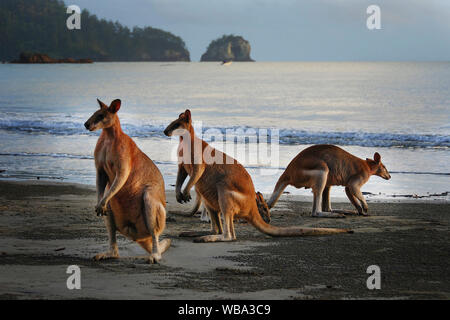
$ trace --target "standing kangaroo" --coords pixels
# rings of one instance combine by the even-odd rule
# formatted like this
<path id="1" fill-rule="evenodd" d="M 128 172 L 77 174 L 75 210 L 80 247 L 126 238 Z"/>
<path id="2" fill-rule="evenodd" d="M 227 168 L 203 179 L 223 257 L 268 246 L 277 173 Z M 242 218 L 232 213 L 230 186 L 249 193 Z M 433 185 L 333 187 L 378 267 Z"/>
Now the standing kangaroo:
<path id="1" fill-rule="evenodd" d="M 97 99 L 100 107 L 84 124 L 87 130 L 92 131 L 103 129 L 99 138 L 94 152 L 96 169 L 97 205 L 95 209 L 98 216 L 104 216 L 105 223 L 108 231 L 110 250 L 105 253 L 101 253 L 95 256 L 96 260 L 119 257 L 118 249 L 116 241 L 116 229 L 125 236 L 135 241 L 150 254 L 149 262 L 156 263 L 161 259 L 161 255 L 170 245 L 170 239 L 158 240 L 165 227 L 166 209 L 164 183 L 161 173 L 149 157 L 140 150 L 131 138 L 122 131 L 117 113 L 122 103 L 119 99 L 113 101 L 109 107 Z"/>
<path id="2" fill-rule="evenodd" d="M 195 135 L 192 123 L 191 112 L 187 109 L 163 131 L 168 136 L 176 135 L 181 137 L 178 149 L 178 155 L 181 159 L 179 165 L 176 186 L 176 198 L 179 203 L 191 201 L 190 190 L 195 184 L 195 189 L 209 213 L 211 219 L 212 231 L 206 234 L 201 232 L 189 232 L 183 233 L 179 236 L 200 236 L 194 242 L 232 241 L 236 239 L 234 227 L 234 217 L 245 219 L 260 231 L 273 236 L 299 236 L 333 234 L 350 232 L 345 229 L 288 227 L 284 228 L 273 226 L 265 222 L 260 213 L 265 211 L 269 213 L 268 207 L 260 193 L 256 194 L 254 188 L 253 183 L 250 176 L 243 166 L 234 159 L 223 153 L 213 148 L 207 143 Z M 189 174 L 190 177 L 184 190 L 181 192 L 182 185 Z M 223 229 L 219 214 L 223 215 L 224 225 Z"/>
<path id="3" fill-rule="evenodd" d="M 369 180 L 370 176 L 375 175 L 382 177 L 384 179 L 389 180 L 391 176 L 381 161 L 381 156 L 377 153 L 374 154 L 374 159 L 368 159 L 364 160 L 357 157 L 334 145 L 314 145 L 303 150 L 291 161 L 284 172 L 280 177 L 275 187 L 272 195 L 268 203 L 269 208 L 273 208 L 284 190 L 288 185 L 292 185 L 297 188 L 303 187 L 312 189 L 314 195 L 312 216 L 323 217 L 345 217 L 341 214 L 354 214 L 357 212 L 345 210 L 332 210 L 330 202 L 330 192 L 331 186 L 336 185 L 345 186 L 345 191 L 350 201 L 356 207 L 358 215 L 366 215 L 368 207 L 360 188 Z M 320 211 L 320 205 L 322 205 L 322 211 Z"/>

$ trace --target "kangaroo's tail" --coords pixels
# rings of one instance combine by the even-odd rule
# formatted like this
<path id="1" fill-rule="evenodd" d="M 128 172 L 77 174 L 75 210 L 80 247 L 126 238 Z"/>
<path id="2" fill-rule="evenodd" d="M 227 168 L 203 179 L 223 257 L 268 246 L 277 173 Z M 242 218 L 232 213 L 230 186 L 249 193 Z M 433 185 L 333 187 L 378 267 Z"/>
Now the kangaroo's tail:
<path id="1" fill-rule="evenodd" d="M 303 236 L 322 235 L 326 235 L 344 233 L 353 233 L 353 231 L 349 229 L 331 228 L 308 228 L 296 226 L 288 227 L 278 227 L 268 224 L 262 219 L 257 212 L 253 217 L 252 221 L 250 221 L 258 230 L 264 233 L 274 237 L 298 237 Z"/>
<path id="2" fill-rule="evenodd" d="M 200 207 L 202 203 L 202 201 L 201 197 L 197 192 L 196 201 L 193 208 L 192 209 L 189 214 L 190 216 L 194 216 L 199 210 Z"/>
<path id="3" fill-rule="evenodd" d="M 276 203 L 280 197 L 284 190 L 289 184 L 289 180 L 290 180 L 285 171 L 280 177 L 277 182 L 275 186 L 274 190 L 267 204 L 270 209 L 273 208 Z"/>

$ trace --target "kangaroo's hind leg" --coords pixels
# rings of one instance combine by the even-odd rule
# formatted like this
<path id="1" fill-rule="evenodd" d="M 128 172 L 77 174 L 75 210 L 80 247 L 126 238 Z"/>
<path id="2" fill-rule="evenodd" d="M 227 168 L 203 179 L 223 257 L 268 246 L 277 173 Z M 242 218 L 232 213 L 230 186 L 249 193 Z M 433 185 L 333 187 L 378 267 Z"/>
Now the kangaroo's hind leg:
<path id="1" fill-rule="evenodd" d="M 108 232 L 109 246 L 109 251 L 102 253 L 97 254 L 94 258 L 95 260 L 99 260 L 110 259 L 119 258 L 119 254 L 118 249 L 116 237 L 116 227 L 113 215 L 111 210 L 108 215 L 103 217 Z"/>
<path id="2" fill-rule="evenodd" d="M 332 212 L 331 206 L 330 195 L 331 186 L 325 186 L 325 187 L 322 194 L 322 211 L 325 212 Z"/>
<path id="3" fill-rule="evenodd" d="M 234 215 L 238 209 L 238 207 L 234 201 L 232 197 L 228 196 L 227 193 L 222 191 L 223 192 L 219 192 L 219 199 L 220 212 L 223 214 L 224 220 L 223 232 L 221 234 L 209 235 L 204 236 L 194 239 L 194 242 L 210 242 L 227 241 L 231 241 L 235 240 L 234 226 L 233 221 Z M 220 217 L 217 215 L 218 220 L 220 221 Z"/>
<path id="4" fill-rule="evenodd" d="M 349 199 L 355 207 L 357 210 L 359 215 L 362 215 L 367 216 L 368 206 L 358 186 L 354 184 L 351 184 L 345 188 L 346 193 Z"/>
<path id="5" fill-rule="evenodd" d="M 346 216 L 341 214 L 332 212 L 326 212 L 325 208 L 326 209 L 331 209 L 329 198 L 330 187 L 327 188 L 326 183 L 327 182 L 328 170 L 326 169 L 318 169 L 314 170 L 308 170 L 303 174 L 311 176 L 312 185 L 312 189 L 314 197 L 313 203 L 312 216 L 315 217 L 338 218 L 342 218 Z M 325 203 L 322 202 L 322 198 L 324 193 L 326 194 Z M 321 207 L 323 211 L 319 211 Z"/>
<path id="6" fill-rule="evenodd" d="M 146 251 L 150 253 L 150 263 L 156 263 L 161 260 L 162 254 L 169 248 L 171 243 L 170 239 L 165 239 L 159 242 L 159 237 L 165 227 L 166 211 L 163 205 L 157 200 L 152 197 L 150 190 L 145 190 L 143 198 L 144 202 L 143 215 L 146 228 L 151 237 L 143 241 L 138 242 Z"/>
<path id="7" fill-rule="evenodd" d="M 221 220 L 219 216 L 219 212 L 211 207 L 207 205 L 204 203 L 205 207 L 209 214 L 211 225 L 211 231 L 189 231 L 183 232 L 178 235 L 181 237 L 197 237 L 214 234 L 220 234 L 223 232 Z"/>
<path id="8" fill-rule="evenodd" d="M 222 220 L 220 217 L 220 212 L 211 208 L 207 208 L 211 222 L 211 228 L 213 233 L 216 234 L 222 234 L 223 232 Z"/>
<path id="9" fill-rule="evenodd" d="M 340 214 L 348 214 L 357 215 L 358 213 L 359 212 L 349 210 L 333 209 L 331 207 L 330 194 L 331 186 L 326 186 L 324 189 L 322 196 L 322 211 L 325 212 L 330 212 Z"/>
<path id="10" fill-rule="evenodd" d="M 103 215 L 103 219 L 108 233 L 109 247 L 109 251 L 102 253 L 97 254 L 94 258 L 96 260 L 114 259 L 119 257 L 118 247 L 116 237 L 116 232 L 117 230 L 113 214 L 109 203 L 108 208 L 109 215 Z M 107 184 L 105 191 L 106 192 L 109 187 Z"/>

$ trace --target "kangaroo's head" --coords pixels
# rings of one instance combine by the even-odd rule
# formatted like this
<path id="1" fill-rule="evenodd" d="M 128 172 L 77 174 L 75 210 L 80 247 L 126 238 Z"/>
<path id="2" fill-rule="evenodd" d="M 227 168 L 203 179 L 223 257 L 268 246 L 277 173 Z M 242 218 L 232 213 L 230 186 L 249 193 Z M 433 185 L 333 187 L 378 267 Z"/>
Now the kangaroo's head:
<path id="1" fill-rule="evenodd" d="M 377 175 L 386 180 L 389 180 L 391 177 L 388 171 L 384 165 L 381 161 L 381 157 L 379 153 L 377 151 L 374 155 L 374 159 L 373 160 L 368 158 L 366 160 L 370 168 L 373 175 Z"/>
<path id="2" fill-rule="evenodd" d="M 180 136 L 191 130 L 192 126 L 192 121 L 191 114 L 190 110 L 187 109 L 184 113 L 181 113 L 177 119 L 170 123 L 164 131 L 164 134 L 167 136 L 177 135 Z"/>
<path id="3" fill-rule="evenodd" d="M 256 195 L 256 201 L 259 213 L 263 219 L 266 223 L 270 223 L 271 220 L 269 207 L 264 199 L 262 194 L 259 192 L 257 192 Z"/>
<path id="4" fill-rule="evenodd" d="M 102 102 L 98 98 L 97 100 L 99 104 L 100 109 L 93 113 L 93 115 L 86 121 L 84 125 L 87 130 L 92 131 L 107 128 L 113 126 L 116 122 L 117 112 L 120 108 L 121 104 L 121 100 L 119 99 L 112 101 L 109 107 Z"/>

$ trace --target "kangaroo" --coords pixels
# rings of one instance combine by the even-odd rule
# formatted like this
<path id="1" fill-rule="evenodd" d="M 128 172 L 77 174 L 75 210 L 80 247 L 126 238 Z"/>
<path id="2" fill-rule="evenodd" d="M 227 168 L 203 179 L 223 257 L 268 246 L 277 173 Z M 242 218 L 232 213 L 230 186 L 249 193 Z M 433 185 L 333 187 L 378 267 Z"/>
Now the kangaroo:
<path id="1" fill-rule="evenodd" d="M 179 235 L 197 237 L 193 242 L 204 242 L 231 241 L 236 240 L 234 225 L 234 217 L 246 220 L 260 231 L 272 236 L 300 236 L 333 234 L 350 232 L 345 229 L 288 227 L 283 228 L 270 225 L 261 216 L 260 211 L 269 211 L 264 199 L 260 193 L 255 193 L 253 182 L 245 168 L 233 158 L 215 149 L 195 135 L 192 123 L 191 110 L 186 110 L 163 131 L 166 136 L 179 136 L 178 155 L 180 159 L 176 184 L 176 200 L 181 203 L 191 201 L 190 191 L 193 186 L 202 199 L 202 201 L 210 215 L 212 228 L 211 232 L 185 232 Z M 183 192 L 181 187 L 189 174 L 189 179 Z M 223 216 L 224 223 L 223 228 L 219 214 Z"/>
<path id="2" fill-rule="evenodd" d="M 196 191 L 197 197 L 196 195 L 196 200 L 194 206 L 191 210 L 189 214 L 191 216 L 193 216 L 198 212 L 201 206 L 201 215 L 200 220 L 203 221 L 207 222 L 211 222 L 211 220 L 209 214 L 204 205 L 202 205 L 202 200 L 201 195 L 197 192 Z M 265 201 L 264 203 L 259 199 L 263 199 L 262 193 L 258 192 L 256 194 L 256 200 L 258 205 L 258 209 L 259 213 L 265 222 L 270 223 L 271 219 L 269 210 L 266 210 Z"/>
<path id="3" fill-rule="evenodd" d="M 334 145 L 314 145 L 303 150 L 291 161 L 284 172 L 280 177 L 268 202 L 268 207 L 272 209 L 284 190 L 288 185 L 292 185 L 297 188 L 303 187 L 312 189 L 314 197 L 312 212 L 312 216 L 317 217 L 345 217 L 344 214 L 352 214 L 367 215 L 368 206 L 360 189 L 369 179 L 371 175 L 376 175 L 388 181 L 391 177 L 388 171 L 381 161 L 381 157 L 379 153 L 374 153 L 374 159 L 368 159 L 364 160 L 357 157 Z M 345 191 L 349 199 L 357 210 L 357 212 L 346 210 L 332 210 L 330 202 L 330 188 L 335 185 L 345 186 Z"/>
<path id="4" fill-rule="evenodd" d="M 96 171 L 97 204 L 95 210 L 98 216 L 104 216 L 105 223 L 108 231 L 110 251 L 96 255 L 94 259 L 99 260 L 111 258 L 119 258 L 119 254 L 116 239 L 116 231 L 135 241 L 150 254 L 149 261 L 156 264 L 161 258 L 161 254 L 170 247 L 170 239 L 158 240 L 165 227 L 166 212 L 165 208 L 166 204 L 163 178 L 160 172 L 151 159 L 142 152 L 131 138 L 122 131 L 117 113 L 122 103 L 119 99 L 113 100 L 109 107 L 97 99 L 100 108 L 83 124 L 88 131 L 102 130 L 94 152 Z"/>

